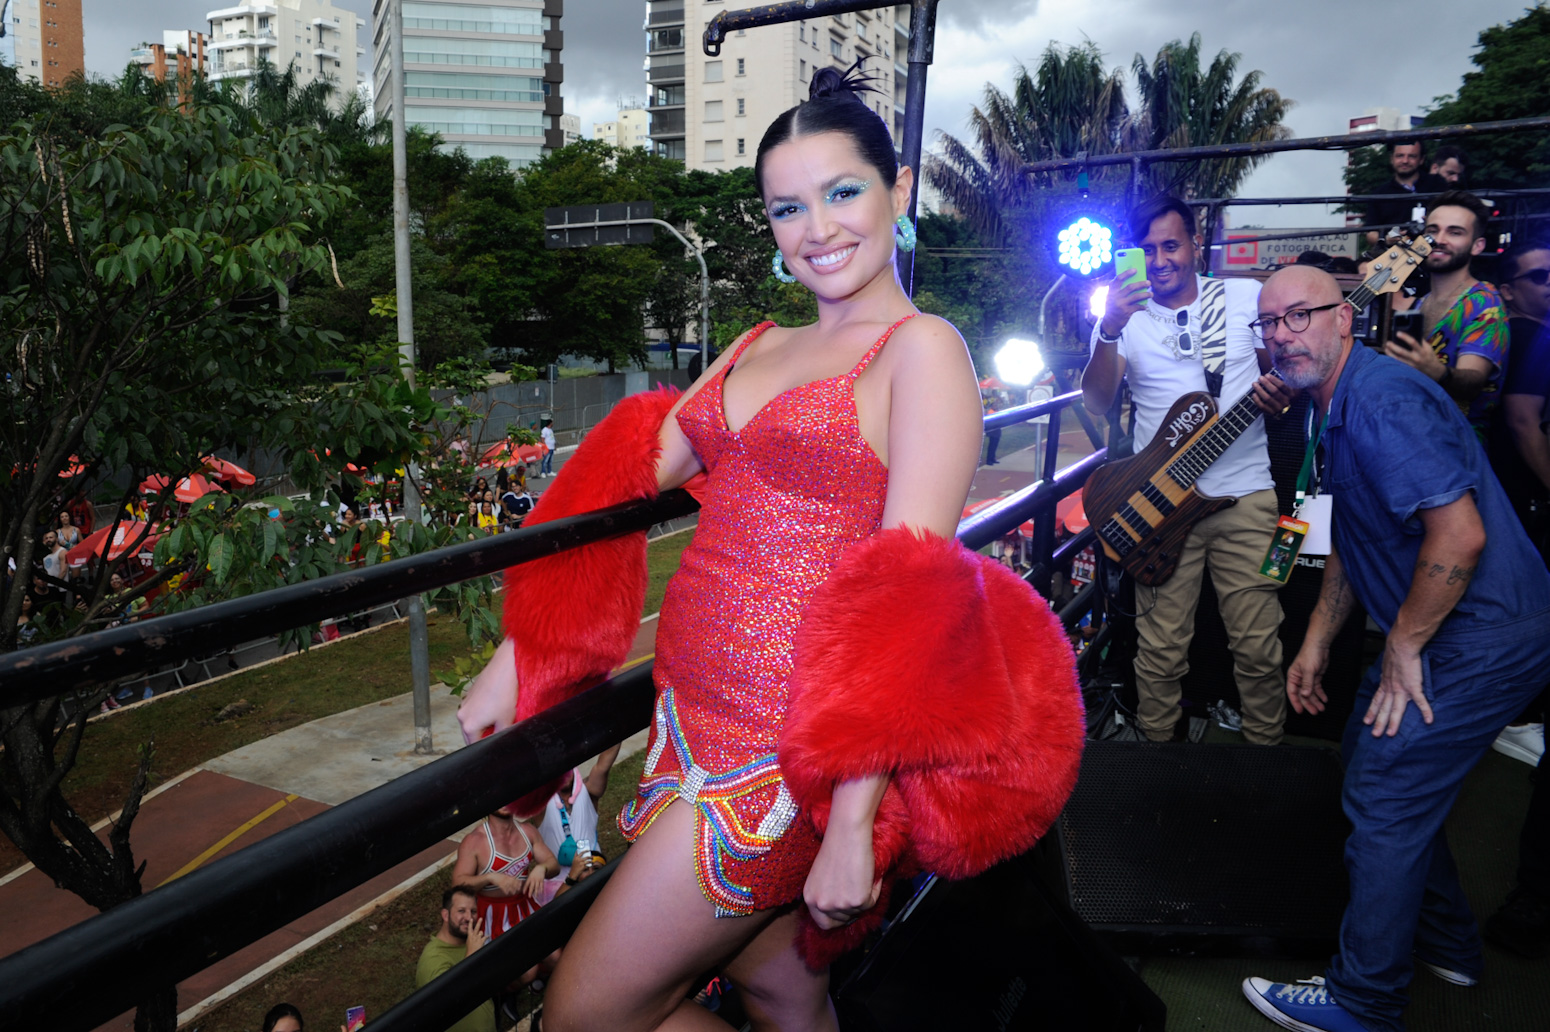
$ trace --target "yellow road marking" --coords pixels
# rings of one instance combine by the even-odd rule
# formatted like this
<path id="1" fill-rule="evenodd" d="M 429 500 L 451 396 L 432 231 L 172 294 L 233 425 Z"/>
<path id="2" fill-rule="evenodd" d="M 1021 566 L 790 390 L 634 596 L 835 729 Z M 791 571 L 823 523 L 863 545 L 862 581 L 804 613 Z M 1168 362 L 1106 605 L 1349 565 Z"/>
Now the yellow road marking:
<path id="1" fill-rule="evenodd" d="M 241 836 L 285 807 L 288 803 L 297 799 L 298 795 L 290 794 L 231 832 L 196 857 L 157 886 L 165 885 L 195 870 Z"/>
<path id="2" fill-rule="evenodd" d="M 652 652 L 625 663 L 615 669 L 614 674 L 621 673 L 641 664 L 654 659 L 655 653 Z"/>

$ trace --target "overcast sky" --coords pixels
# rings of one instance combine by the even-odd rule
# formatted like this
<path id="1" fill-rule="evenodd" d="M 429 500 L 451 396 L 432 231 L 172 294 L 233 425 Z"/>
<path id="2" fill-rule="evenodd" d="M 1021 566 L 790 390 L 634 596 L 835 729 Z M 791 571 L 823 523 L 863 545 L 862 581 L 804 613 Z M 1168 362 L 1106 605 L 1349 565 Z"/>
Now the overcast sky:
<path id="1" fill-rule="evenodd" d="M 1528 0 L 1471 0 L 1467 3 L 1420 0 L 1405 6 L 1398 20 L 1389 6 L 1340 0 L 1311 0 L 1275 5 L 1259 0 L 1067 0 L 941 0 L 934 66 L 929 73 L 925 120 L 928 142 L 939 131 L 960 135 L 987 82 L 1008 88 L 1018 62 L 1033 64 L 1050 41 L 1066 44 L 1092 39 L 1111 65 L 1128 69 L 1136 52 L 1152 57 L 1164 42 L 1200 31 L 1207 54 L 1225 49 L 1243 54 L 1241 69 L 1261 69 L 1266 84 L 1297 102 L 1287 122 L 1299 137 L 1343 133 L 1350 118 L 1378 105 L 1417 113 L 1435 97 L 1456 90 L 1481 29 L 1519 16 Z M 566 111 L 580 115 L 584 135 L 590 136 L 592 122 L 611 120 L 619 96 L 644 95 L 642 0 L 572 0 L 563 23 Z M 104 76 L 118 73 L 133 45 L 166 29 L 207 28 L 208 0 L 84 0 L 87 70 Z M 1273 156 L 1248 180 L 1243 196 L 1341 193 L 1341 154 L 1305 153 Z M 1239 221 L 1280 226 L 1337 224 L 1337 216 L 1302 209 L 1238 209 Z M 372 0 L 334 0 L 369 21 Z M 360 42 L 369 48 L 369 28 Z"/>

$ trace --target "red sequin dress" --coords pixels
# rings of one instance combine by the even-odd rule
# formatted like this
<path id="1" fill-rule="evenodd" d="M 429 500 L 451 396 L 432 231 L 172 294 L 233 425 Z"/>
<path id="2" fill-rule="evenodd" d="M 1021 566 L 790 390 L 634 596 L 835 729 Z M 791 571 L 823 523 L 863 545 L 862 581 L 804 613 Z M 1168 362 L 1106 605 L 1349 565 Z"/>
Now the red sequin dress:
<path id="1" fill-rule="evenodd" d="M 623 835 L 633 842 L 675 798 L 696 810 L 695 863 L 700 886 L 720 916 L 744 914 L 798 899 L 820 843 L 809 822 L 799 820 L 774 755 L 785 715 L 795 636 L 810 596 L 827 577 L 847 546 L 880 530 L 889 473 L 860 433 L 852 386 L 904 319 L 882 335 L 849 373 L 795 387 L 771 400 L 739 431 L 731 431 L 724 416 L 723 383 L 749 344 L 773 324 L 761 324 L 739 347 L 728 366 L 682 406 L 676 418 L 709 475 L 695 536 L 667 590 L 658 628 L 655 675 L 659 692 L 639 795 L 619 816 Z"/>

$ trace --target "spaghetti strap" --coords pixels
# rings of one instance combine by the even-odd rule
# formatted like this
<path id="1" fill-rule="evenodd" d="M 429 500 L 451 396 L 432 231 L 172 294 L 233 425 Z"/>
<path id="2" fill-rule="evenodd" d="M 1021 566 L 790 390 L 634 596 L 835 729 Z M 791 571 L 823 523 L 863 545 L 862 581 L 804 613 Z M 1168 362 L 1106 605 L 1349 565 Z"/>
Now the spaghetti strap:
<path id="1" fill-rule="evenodd" d="M 494 870 L 495 864 L 498 857 L 498 851 L 495 845 L 488 817 L 481 823 L 483 828 L 489 849 L 489 854 L 485 861 L 484 868 L 479 874 L 487 874 Z"/>
<path id="2" fill-rule="evenodd" d="M 735 365 L 748 346 L 768 329 L 776 325 L 775 321 L 766 321 L 759 324 L 744 336 L 743 340 L 737 347 L 727 367 L 728 372 Z"/>
<path id="3" fill-rule="evenodd" d="M 513 821 L 514 826 L 524 840 L 525 848 L 524 852 L 521 856 L 531 856 L 532 852 L 531 841 L 526 834 L 523 824 L 519 821 Z M 521 857 L 517 857 L 516 859 L 521 859 Z"/>
<path id="4" fill-rule="evenodd" d="M 853 380 L 859 377 L 867 368 L 897 329 L 910 319 L 914 317 L 920 313 L 913 313 L 900 319 L 887 329 L 849 373 L 848 377 Z"/>

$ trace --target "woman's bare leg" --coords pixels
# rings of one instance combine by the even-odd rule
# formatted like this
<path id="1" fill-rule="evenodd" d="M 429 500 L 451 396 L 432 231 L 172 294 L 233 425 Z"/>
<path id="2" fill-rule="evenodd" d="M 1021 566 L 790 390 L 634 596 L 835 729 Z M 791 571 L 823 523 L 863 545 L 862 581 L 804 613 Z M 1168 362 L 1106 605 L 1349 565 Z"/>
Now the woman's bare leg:
<path id="1" fill-rule="evenodd" d="M 797 902 L 768 924 L 726 967 L 726 972 L 746 1010 L 754 1028 L 760 1032 L 836 1032 L 838 1025 L 828 994 L 829 981 L 828 970 L 812 972 L 794 948 L 801 903 Z"/>
<path id="2" fill-rule="evenodd" d="M 680 802 L 673 802 L 631 848 L 566 947 L 545 995 L 545 1032 L 688 1032 L 695 1029 L 727 1031 L 727 1024 L 685 998 L 695 977 L 742 951 L 775 917 L 775 911 L 719 920 L 698 885 L 693 858 L 693 811 Z"/>

